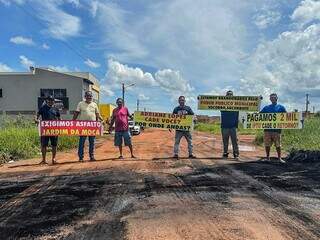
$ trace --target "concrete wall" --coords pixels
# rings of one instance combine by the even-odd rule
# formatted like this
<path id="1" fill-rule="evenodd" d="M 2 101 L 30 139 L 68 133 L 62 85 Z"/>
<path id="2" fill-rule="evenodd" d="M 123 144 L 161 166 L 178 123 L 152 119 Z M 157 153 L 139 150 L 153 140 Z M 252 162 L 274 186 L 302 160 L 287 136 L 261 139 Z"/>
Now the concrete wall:
<path id="1" fill-rule="evenodd" d="M 25 112 L 30 111 L 36 111 L 38 108 L 38 97 L 40 97 L 40 89 L 66 89 L 69 100 L 69 111 L 74 111 L 79 101 L 83 100 L 84 81 L 80 78 L 55 72 L 36 68 L 34 74 L 30 73 L 12 74 L 0 74 L 0 87 L 3 93 L 3 96 L 0 100 L 0 111 L 21 111 Z"/>

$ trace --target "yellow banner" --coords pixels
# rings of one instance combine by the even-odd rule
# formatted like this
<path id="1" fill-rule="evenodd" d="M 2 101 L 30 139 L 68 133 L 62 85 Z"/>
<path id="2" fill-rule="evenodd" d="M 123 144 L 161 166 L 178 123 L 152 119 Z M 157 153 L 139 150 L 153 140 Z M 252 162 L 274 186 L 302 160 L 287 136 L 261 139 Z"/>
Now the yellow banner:
<path id="1" fill-rule="evenodd" d="M 288 113 L 247 113 L 247 116 L 242 119 L 243 125 L 244 123 L 244 128 L 249 129 L 301 129 L 303 126 L 302 112 L 290 112 Z"/>
<path id="2" fill-rule="evenodd" d="M 186 131 L 192 131 L 193 129 L 193 116 L 191 115 L 178 115 L 169 113 L 149 112 L 145 112 L 135 111 L 134 114 L 134 120 L 135 124 L 140 126 L 142 127 L 151 128 L 155 128 L 172 129 Z"/>
<path id="3" fill-rule="evenodd" d="M 199 95 L 198 98 L 198 109 L 201 110 L 212 110 L 233 111 L 239 111 L 256 112 L 260 111 L 261 97 L 259 96 L 217 96 L 203 95 Z"/>

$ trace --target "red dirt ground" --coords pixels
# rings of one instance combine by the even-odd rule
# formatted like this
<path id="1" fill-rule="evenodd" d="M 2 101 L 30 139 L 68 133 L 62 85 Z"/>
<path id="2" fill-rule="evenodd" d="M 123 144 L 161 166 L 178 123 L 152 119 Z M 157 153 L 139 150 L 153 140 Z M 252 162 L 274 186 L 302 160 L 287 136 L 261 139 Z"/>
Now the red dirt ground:
<path id="1" fill-rule="evenodd" d="M 57 154 L 57 165 L 38 165 L 39 159 L 22 160 L 14 163 L 2 165 L 0 169 L 0 239 L 176 239 L 320 239 L 320 202 L 319 193 L 320 187 L 319 170 L 313 166 L 307 166 L 258 162 L 264 155 L 263 149 L 252 144 L 253 136 L 240 136 L 241 159 L 237 161 L 233 159 L 221 159 L 221 137 L 203 133 L 193 132 L 194 152 L 198 159 L 187 159 L 186 143 L 182 139 L 181 150 L 181 159 L 177 160 L 172 159 L 174 132 L 150 129 L 133 138 L 134 148 L 137 159 L 130 159 L 128 149 L 124 151 L 125 159 L 119 161 L 117 149 L 113 145 L 112 138 L 100 139 L 95 154 L 97 161 L 78 163 L 76 150 Z"/>

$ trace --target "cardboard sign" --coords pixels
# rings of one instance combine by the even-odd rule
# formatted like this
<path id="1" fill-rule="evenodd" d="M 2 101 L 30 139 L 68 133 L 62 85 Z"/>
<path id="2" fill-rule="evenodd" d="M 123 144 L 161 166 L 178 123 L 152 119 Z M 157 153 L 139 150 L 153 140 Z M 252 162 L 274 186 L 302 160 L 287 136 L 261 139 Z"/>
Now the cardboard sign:
<path id="1" fill-rule="evenodd" d="M 259 96 L 215 96 L 203 95 L 199 95 L 198 98 L 198 109 L 201 110 L 208 110 L 231 111 L 237 111 L 256 112 L 260 111 L 261 97 Z"/>
<path id="2" fill-rule="evenodd" d="M 95 136 L 102 135 L 103 133 L 103 128 L 102 123 L 96 121 L 64 120 L 44 120 L 39 122 L 39 135 L 42 136 Z"/>
<path id="3" fill-rule="evenodd" d="M 180 115 L 168 113 L 149 112 L 145 112 L 135 111 L 134 114 L 134 120 L 135 124 L 140 126 L 143 127 L 153 128 L 172 129 L 186 131 L 192 131 L 193 129 L 193 116 L 191 115 Z"/>
<path id="4" fill-rule="evenodd" d="M 244 125 L 244 128 L 249 129 L 300 129 L 303 127 L 303 123 L 302 112 L 290 112 L 288 113 L 247 113 L 247 116 L 242 120 Z"/>

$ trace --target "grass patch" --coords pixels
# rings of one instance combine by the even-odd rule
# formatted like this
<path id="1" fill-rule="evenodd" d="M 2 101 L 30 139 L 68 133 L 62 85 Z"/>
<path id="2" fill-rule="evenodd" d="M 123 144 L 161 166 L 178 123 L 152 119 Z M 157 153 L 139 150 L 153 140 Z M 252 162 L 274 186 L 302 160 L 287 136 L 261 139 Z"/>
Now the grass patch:
<path id="1" fill-rule="evenodd" d="M 304 126 L 304 128 L 299 130 L 284 130 L 283 133 L 283 138 L 282 142 L 283 142 L 284 149 L 288 151 L 297 150 L 311 150 L 311 151 L 320 149 L 320 118 L 309 118 L 311 119 L 306 119 Z"/>
<path id="2" fill-rule="evenodd" d="M 40 138 L 38 134 L 38 130 L 36 126 L 31 119 L 25 118 L 23 116 L 19 116 L 16 118 L 1 117 L 0 122 L 0 162 L 6 162 L 12 160 L 31 158 L 40 155 Z M 65 136 L 63 137 L 59 137 L 58 146 L 59 151 L 65 150 L 77 147 L 78 143 L 78 137 L 69 137 Z"/>
<path id="3" fill-rule="evenodd" d="M 213 123 L 197 123 L 194 128 L 196 130 L 202 132 L 206 132 L 214 134 L 221 134 L 221 127 L 220 122 L 217 122 Z M 238 134 L 243 135 L 256 135 L 259 130 L 245 129 L 244 129 L 242 124 L 240 123 L 239 122 Z"/>
<path id="4" fill-rule="evenodd" d="M 312 151 L 320 149 L 320 118 L 311 118 L 305 120 L 304 129 L 286 130 L 282 130 L 282 143 L 283 149 L 287 151 L 300 150 L 307 150 Z M 263 145 L 263 132 L 256 133 L 255 142 L 258 145 Z"/>

